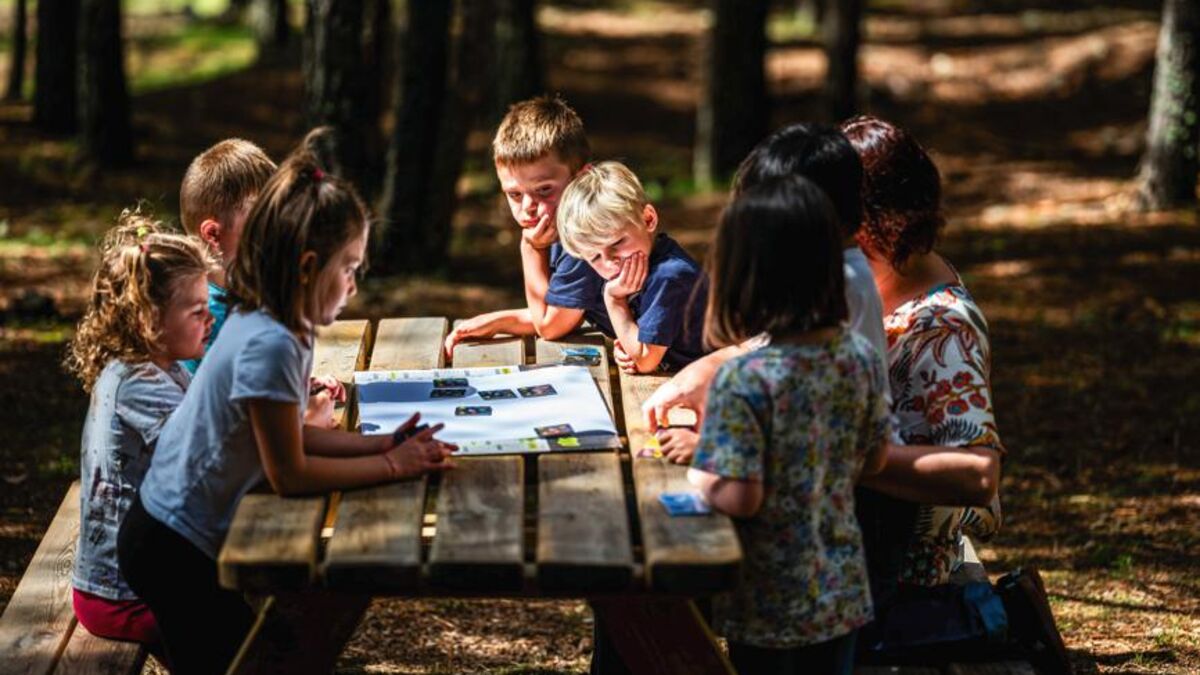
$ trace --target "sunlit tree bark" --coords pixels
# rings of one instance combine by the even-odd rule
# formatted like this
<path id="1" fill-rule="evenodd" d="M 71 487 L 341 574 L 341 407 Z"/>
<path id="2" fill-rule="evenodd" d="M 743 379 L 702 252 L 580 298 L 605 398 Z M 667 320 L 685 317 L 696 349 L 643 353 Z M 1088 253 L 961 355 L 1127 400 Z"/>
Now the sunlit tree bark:
<path id="1" fill-rule="evenodd" d="M 1140 167 L 1138 202 L 1140 207 L 1148 211 L 1196 204 L 1196 189 L 1198 173 L 1198 104 L 1200 95 L 1200 4 L 1193 0 L 1166 0 L 1158 43 L 1146 151 Z"/>

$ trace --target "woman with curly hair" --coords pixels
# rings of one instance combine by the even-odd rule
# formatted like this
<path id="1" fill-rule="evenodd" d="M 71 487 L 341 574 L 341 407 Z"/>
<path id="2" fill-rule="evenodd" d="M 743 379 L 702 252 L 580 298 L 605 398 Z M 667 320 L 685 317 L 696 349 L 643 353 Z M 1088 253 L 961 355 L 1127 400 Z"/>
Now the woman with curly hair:
<path id="1" fill-rule="evenodd" d="M 81 478 L 81 526 L 73 573 L 73 606 L 79 622 L 96 636 L 145 643 L 154 653 L 161 654 L 158 624 L 147 606 L 130 588 L 118 570 L 117 531 L 143 481 L 163 425 L 181 401 L 191 378 L 178 361 L 201 357 L 211 324 L 206 276 L 214 263 L 197 240 L 162 231 L 159 223 L 135 211 L 126 210 L 100 244 L 100 262 L 92 282 L 91 299 L 70 346 L 66 366 L 92 395 L 82 435 Z"/>

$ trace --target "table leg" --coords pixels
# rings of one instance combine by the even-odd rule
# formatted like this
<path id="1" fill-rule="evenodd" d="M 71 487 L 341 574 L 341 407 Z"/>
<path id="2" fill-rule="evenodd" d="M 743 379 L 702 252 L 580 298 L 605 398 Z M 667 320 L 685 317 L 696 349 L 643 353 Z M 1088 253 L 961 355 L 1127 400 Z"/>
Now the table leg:
<path id="1" fill-rule="evenodd" d="M 592 599 L 591 604 L 598 626 L 607 633 L 608 640 L 626 666 L 626 671 L 638 675 L 643 673 L 693 675 L 734 675 L 735 671 L 694 603 L 684 599 L 626 598 Z"/>
<path id="2" fill-rule="evenodd" d="M 370 596 L 317 591 L 306 591 L 301 593 L 285 593 L 272 596 L 262 605 L 256 622 L 227 675 L 278 673 L 282 674 L 332 673 L 338 657 L 366 612 L 371 600 Z"/>

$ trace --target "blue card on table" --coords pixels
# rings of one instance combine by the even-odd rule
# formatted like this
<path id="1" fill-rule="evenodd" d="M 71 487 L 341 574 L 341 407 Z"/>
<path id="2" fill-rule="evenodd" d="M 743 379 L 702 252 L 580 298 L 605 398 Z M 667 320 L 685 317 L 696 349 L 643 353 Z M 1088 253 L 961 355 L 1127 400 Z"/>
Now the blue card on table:
<path id="1" fill-rule="evenodd" d="M 711 507 L 698 492 L 680 492 L 676 493 L 661 493 L 658 498 L 671 516 L 704 515 L 711 513 Z"/>

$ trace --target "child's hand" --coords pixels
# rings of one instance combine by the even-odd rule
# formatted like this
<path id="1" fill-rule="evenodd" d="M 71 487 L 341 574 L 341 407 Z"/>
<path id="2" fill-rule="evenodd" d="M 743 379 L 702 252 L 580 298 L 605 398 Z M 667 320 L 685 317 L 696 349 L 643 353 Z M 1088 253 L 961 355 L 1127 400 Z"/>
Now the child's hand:
<path id="1" fill-rule="evenodd" d="M 620 342 L 614 342 L 613 355 L 618 367 L 621 371 L 632 374 L 638 374 L 636 360 L 626 352 Z"/>
<path id="2" fill-rule="evenodd" d="M 488 322 L 481 316 L 459 322 L 457 326 L 450 331 L 444 342 L 444 349 L 447 358 L 452 358 L 454 347 L 462 341 L 473 338 L 482 338 L 491 336 L 488 329 Z"/>
<path id="3" fill-rule="evenodd" d="M 328 429 L 332 429 L 337 425 L 334 417 L 335 405 L 335 399 L 329 389 L 322 389 L 309 397 L 304 417 L 304 425 Z"/>
<path id="4" fill-rule="evenodd" d="M 389 478 L 393 480 L 421 475 L 430 471 L 452 468 L 452 463 L 447 459 L 459 448 L 453 444 L 443 442 L 434 438 L 434 434 L 444 429 L 444 424 L 438 424 L 418 432 L 397 445 L 392 446 L 383 453 L 389 469 Z M 415 416 L 405 424 L 414 424 Z"/>
<path id="5" fill-rule="evenodd" d="M 310 396 L 320 393 L 322 391 L 327 391 L 332 399 L 336 403 L 346 403 L 346 390 L 344 385 L 333 376 L 327 375 L 325 376 L 314 376 L 310 378 Z"/>
<path id="6" fill-rule="evenodd" d="M 617 276 L 605 284 L 604 291 L 607 298 L 620 299 L 626 298 L 640 291 L 646 279 L 648 268 L 648 264 L 645 254 L 638 252 L 621 261 L 621 269 Z"/>
<path id="7" fill-rule="evenodd" d="M 545 214 L 539 218 L 536 224 L 530 227 L 522 226 L 522 240 L 531 247 L 540 250 L 547 249 L 558 240 L 558 235 L 555 221 L 549 214 Z"/>
<path id="8" fill-rule="evenodd" d="M 673 463 L 682 465 L 690 463 L 698 445 L 699 435 L 695 430 L 685 427 L 661 428 L 656 435 L 660 444 L 663 456 Z"/>

